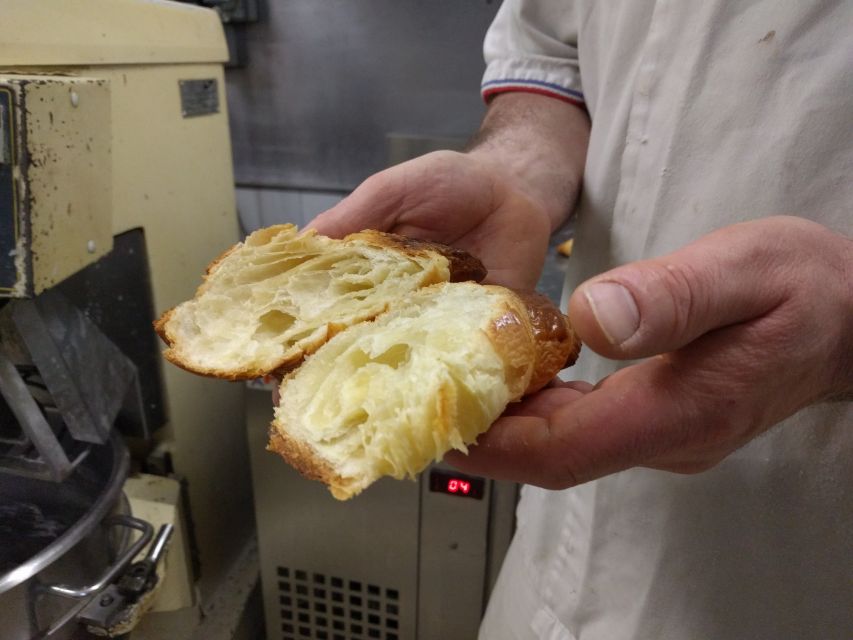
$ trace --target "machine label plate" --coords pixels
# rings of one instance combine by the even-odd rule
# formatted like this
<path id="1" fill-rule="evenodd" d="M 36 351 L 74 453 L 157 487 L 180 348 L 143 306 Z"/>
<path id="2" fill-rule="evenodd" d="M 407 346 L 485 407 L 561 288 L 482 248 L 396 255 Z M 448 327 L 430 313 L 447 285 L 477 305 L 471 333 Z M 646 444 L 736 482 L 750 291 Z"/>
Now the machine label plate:
<path id="1" fill-rule="evenodd" d="M 219 111 L 218 82 L 214 77 L 209 79 L 201 79 L 179 80 L 182 114 L 184 118 L 217 113 Z"/>
<path id="2" fill-rule="evenodd" d="M 12 292 L 18 280 L 15 256 L 18 234 L 18 224 L 16 194 L 16 188 L 13 171 L 15 151 L 13 133 L 13 95 L 10 89 L 0 86 L 0 294 L 8 294 Z"/>

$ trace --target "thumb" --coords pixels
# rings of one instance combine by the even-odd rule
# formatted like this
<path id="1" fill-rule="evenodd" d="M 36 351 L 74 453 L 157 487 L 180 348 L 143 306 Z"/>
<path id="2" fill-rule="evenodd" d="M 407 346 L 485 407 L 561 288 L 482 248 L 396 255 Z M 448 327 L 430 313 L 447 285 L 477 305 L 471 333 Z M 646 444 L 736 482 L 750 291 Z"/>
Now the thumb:
<path id="1" fill-rule="evenodd" d="M 582 284 L 573 294 L 569 302 L 569 316 L 582 341 L 601 355 L 618 359 L 642 358 L 678 349 L 711 330 L 751 319 L 767 313 L 783 301 L 786 289 L 775 253 L 756 222 L 729 227 L 709 235 L 668 256 L 628 264 L 605 273 Z"/>
<path id="2" fill-rule="evenodd" d="M 320 214 L 306 226 L 306 229 L 314 229 L 320 234 L 335 238 L 341 238 L 349 234 L 368 229 L 384 231 L 390 230 L 396 222 L 403 196 L 401 192 L 401 183 L 397 176 L 400 171 L 398 166 L 373 175 L 360 184 L 352 193 L 330 209 Z"/>

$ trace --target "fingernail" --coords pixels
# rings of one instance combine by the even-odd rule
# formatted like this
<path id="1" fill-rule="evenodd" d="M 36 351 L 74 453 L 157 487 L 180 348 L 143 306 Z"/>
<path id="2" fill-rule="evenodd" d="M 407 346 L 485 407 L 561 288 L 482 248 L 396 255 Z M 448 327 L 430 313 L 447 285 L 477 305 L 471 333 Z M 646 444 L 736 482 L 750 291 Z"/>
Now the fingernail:
<path id="1" fill-rule="evenodd" d="M 638 308 L 632 294 L 622 285 L 611 282 L 599 282 L 586 287 L 584 293 L 599 325 L 609 342 L 614 345 L 621 344 L 630 338 L 638 329 L 640 324 L 640 317 Z"/>

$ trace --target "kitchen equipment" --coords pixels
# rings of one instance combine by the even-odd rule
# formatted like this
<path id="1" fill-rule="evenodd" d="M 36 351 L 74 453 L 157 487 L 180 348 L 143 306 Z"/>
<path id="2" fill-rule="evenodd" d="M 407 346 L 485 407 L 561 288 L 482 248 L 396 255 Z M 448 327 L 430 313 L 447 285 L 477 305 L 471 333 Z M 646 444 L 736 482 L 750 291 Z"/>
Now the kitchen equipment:
<path id="1" fill-rule="evenodd" d="M 108 390 L 109 417 L 120 403 L 112 428 L 134 438 L 134 452 L 140 465 L 150 461 L 184 488 L 180 508 L 186 515 L 184 533 L 186 567 L 179 572 L 187 584 L 164 592 L 186 594 L 169 618 L 197 619 L 197 602 L 210 603 L 251 537 L 252 517 L 241 386 L 196 377 L 172 367 L 163 371 L 159 344 L 150 324 L 156 315 L 192 295 L 207 262 L 238 240 L 223 69 L 228 54 L 220 18 L 215 11 L 163 0 L 3 0 L 0 4 L 0 24 L 7 26 L 0 49 L 0 297 L 39 300 L 57 291 L 130 360 L 137 369 L 136 382 L 121 374 L 133 401 L 123 402 L 118 388 Z M 84 356 L 64 379 L 76 387 L 80 419 L 61 430 L 52 407 L 27 385 L 68 460 L 55 479 L 76 477 L 105 435 L 92 386 L 95 377 Z M 0 437 L 19 456 L 28 445 L 19 432 L 7 433 L 4 420 L 14 412 L 0 408 Z M 2 484 L 28 481 L 4 474 Z M 24 374 L 20 360 L 10 357 L 19 375 Z M 95 438 L 79 438 L 79 426 Z M 25 383 L 47 383 L 27 376 Z"/>
<path id="2" fill-rule="evenodd" d="M 89 630 L 113 636 L 132 630 L 140 616 L 144 613 L 146 594 L 153 596 L 153 590 L 161 578 L 157 572 L 160 561 L 163 557 L 174 530 L 173 524 L 166 524 L 161 526 L 145 557 L 126 568 L 116 581 L 90 600 L 77 616 L 77 620 Z"/>
<path id="3" fill-rule="evenodd" d="M 306 480 L 274 454 L 264 451 L 272 412 L 271 387 L 254 381 L 247 396 L 247 416 L 254 489 L 267 640 L 468 640 L 476 636 L 486 601 L 510 541 L 514 525 L 517 485 L 461 475 L 442 465 L 432 465 L 414 482 L 383 478 L 358 496 L 344 503 L 333 499 L 322 483 Z"/>
<path id="4" fill-rule="evenodd" d="M 89 445 L 106 443 L 120 410 L 132 405 L 137 415 L 144 415 L 136 366 L 84 314 L 54 288 L 31 300 L 14 300 L 0 310 L 0 394 L 12 415 L 7 417 L 0 440 L 0 472 L 37 477 L 62 481 L 88 453 Z"/>
<path id="5" fill-rule="evenodd" d="M 114 434 L 106 444 L 93 446 L 86 457 L 61 484 L 39 479 L 17 477 L 14 482 L 5 481 L 0 484 L 0 623 L 4 640 L 22 640 L 49 635 L 51 639 L 71 638 L 77 626 L 73 619 L 81 608 L 114 580 L 151 538 L 152 529 L 149 524 L 126 515 L 121 493 L 129 462 L 127 450 L 118 436 Z M 142 535 L 128 545 L 127 529 L 139 531 Z"/>

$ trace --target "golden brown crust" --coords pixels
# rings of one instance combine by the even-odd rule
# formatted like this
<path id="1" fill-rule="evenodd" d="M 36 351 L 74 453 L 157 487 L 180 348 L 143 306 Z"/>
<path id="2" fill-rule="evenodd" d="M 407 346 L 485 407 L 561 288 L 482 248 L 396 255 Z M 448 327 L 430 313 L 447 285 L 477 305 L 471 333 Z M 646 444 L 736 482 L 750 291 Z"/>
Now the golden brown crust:
<path id="1" fill-rule="evenodd" d="M 486 332 L 489 339 L 505 365 L 505 376 L 511 399 L 518 400 L 524 395 L 532 376 L 536 358 L 536 351 L 526 310 L 522 302 L 505 289 L 507 295 L 502 313 L 493 319 Z"/>
<path id="2" fill-rule="evenodd" d="M 167 332 L 166 327 L 174 312 L 174 308 L 172 308 L 163 313 L 160 318 L 156 320 L 152 323 L 155 331 L 160 338 L 168 345 L 171 347 L 172 341 Z"/>
<path id="3" fill-rule="evenodd" d="M 506 290 L 509 295 L 507 302 L 507 311 L 494 320 L 488 334 L 494 345 L 507 364 L 507 381 L 512 394 L 516 399 L 539 390 L 549 383 L 562 369 L 574 363 L 580 351 L 581 344 L 567 319 L 546 296 L 532 292 L 521 292 Z"/>
<path id="4" fill-rule="evenodd" d="M 525 304 L 536 348 L 536 357 L 533 375 L 525 393 L 533 393 L 548 384 L 560 370 L 572 365 L 576 361 L 581 349 L 581 343 L 574 331 L 568 318 L 544 295 L 534 292 L 522 292 L 514 291 L 515 295 Z"/>
<path id="5" fill-rule="evenodd" d="M 332 466 L 318 455 L 310 446 L 303 442 L 290 437 L 283 429 L 278 429 L 274 421 L 269 428 L 269 439 L 267 450 L 278 454 L 304 477 L 311 480 L 318 480 L 326 484 L 334 497 L 340 500 L 345 500 L 359 492 L 352 488 L 352 480 L 348 481 L 335 472 Z"/>

